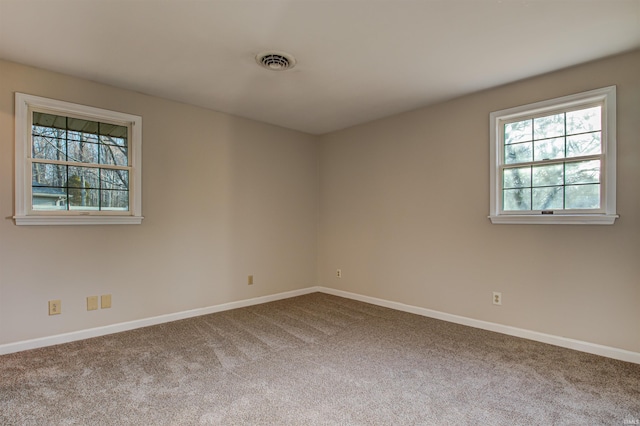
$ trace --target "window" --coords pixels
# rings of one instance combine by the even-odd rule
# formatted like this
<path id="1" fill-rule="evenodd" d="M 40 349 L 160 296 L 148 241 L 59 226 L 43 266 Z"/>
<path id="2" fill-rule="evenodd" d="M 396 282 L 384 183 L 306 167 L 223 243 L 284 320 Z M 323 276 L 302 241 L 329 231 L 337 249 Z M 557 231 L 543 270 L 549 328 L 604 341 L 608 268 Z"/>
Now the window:
<path id="1" fill-rule="evenodd" d="M 583 93 L 494 112 L 490 114 L 491 166 L 490 220 L 495 224 L 613 224 L 617 217 L 616 210 L 616 87 L 612 86 Z"/>
<path id="2" fill-rule="evenodd" d="M 141 117 L 34 96 L 16 93 L 15 131 L 16 135 L 16 213 L 14 217 L 17 225 L 133 224 L 140 224 L 143 218 L 141 214 Z"/>

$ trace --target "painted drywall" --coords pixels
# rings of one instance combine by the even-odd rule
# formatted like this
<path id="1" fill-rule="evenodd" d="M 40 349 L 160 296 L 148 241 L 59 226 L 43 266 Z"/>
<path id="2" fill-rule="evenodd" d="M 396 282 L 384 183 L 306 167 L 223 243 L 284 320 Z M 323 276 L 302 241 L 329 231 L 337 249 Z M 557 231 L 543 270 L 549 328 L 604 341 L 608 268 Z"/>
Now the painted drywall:
<path id="1" fill-rule="evenodd" d="M 640 351 L 640 53 L 640 50 L 492 89 L 433 106 L 322 136 L 320 150 L 319 284 L 327 287 L 476 319 L 638 352 Z M 576 225 L 492 225 L 488 219 L 489 209 L 489 112 L 611 85 L 617 85 L 618 177 L 617 208 L 620 217 L 614 226 Z M 492 305 L 492 291 L 502 292 L 503 306 Z M 336 278 L 336 268 L 342 269 L 342 278 Z"/>
<path id="2" fill-rule="evenodd" d="M 498 88 L 320 137 L 321 138 L 0 60 L 0 212 L 0 345 L 249 299 L 318 285 L 452 314 L 633 351 L 640 352 L 640 132 L 640 51 L 626 54 Z M 614 226 L 559 226 L 491 225 L 488 220 L 488 116 L 491 111 L 614 84 L 618 85 L 618 213 L 622 216 Z M 139 226 L 17 226 L 13 223 L 14 91 L 50 97 L 143 116 L 143 224 Z M 85 297 L 112 293 L 113 308 L 86 312 Z M 47 316 L 47 300 L 63 299 L 63 315 Z M 503 306 L 491 305 L 491 291 L 503 292 Z M 255 285 L 246 286 L 247 274 L 255 275 Z M 343 278 L 335 278 L 336 268 L 342 268 Z"/>
<path id="3" fill-rule="evenodd" d="M 315 285 L 317 277 L 318 169 L 317 138 L 285 129 L 8 62 L 0 61 L 0 255 L 0 344 L 17 342 L 294 290 Z M 12 219 L 14 212 L 14 95 L 15 91 L 139 115 L 143 116 L 143 225 L 97 226 L 16 226 Z M 86 296 L 112 294 L 113 308 L 87 312 Z M 48 316 L 47 300 L 62 299 L 62 315 Z M 254 275 L 254 285 L 247 286 L 248 274 Z"/>

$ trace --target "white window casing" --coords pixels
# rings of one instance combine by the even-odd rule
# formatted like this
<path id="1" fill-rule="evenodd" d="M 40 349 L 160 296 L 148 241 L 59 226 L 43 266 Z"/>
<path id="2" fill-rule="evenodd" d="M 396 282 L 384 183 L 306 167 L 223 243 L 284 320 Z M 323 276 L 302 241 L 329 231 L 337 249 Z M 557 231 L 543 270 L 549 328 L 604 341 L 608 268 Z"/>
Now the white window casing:
<path id="1" fill-rule="evenodd" d="M 14 218 L 16 225 L 93 225 L 140 224 L 143 218 L 141 208 L 142 187 L 141 183 L 142 147 L 142 118 L 139 116 L 15 92 L 15 213 Z M 102 124 L 127 127 L 127 165 L 118 165 L 95 164 L 61 160 L 44 160 L 33 158 L 33 145 L 32 128 L 34 112 L 54 115 L 63 118 L 95 121 Z M 110 171 L 120 170 L 127 173 L 128 202 L 126 207 L 107 209 L 100 208 L 68 207 L 69 199 L 66 200 L 67 209 L 56 208 L 51 210 L 34 208 L 33 187 L 34 169 L 32 165 L 37 163 L 58 166 L 82 168 L 89 170 Z M 70 184 L 66 188 L 68 194 Z"/>
<path id="2" fill-rule="evenodd" d="M 490 209 L 489 218 L 493 224 L 591 224 L 612 225 L 618 217 L 616 210 L 616 86 L 610 86 L 581 93 L 492 112 L 490 116 Z M 566 156 L 554 159 L 533 159 L 515 163 L 508 163 L 505 159 L 505 125 L 531 120 L 532 126 L 536 118 L 543 119 L 547 116 L 555 114 L 569 114 L 573 111 L 596 106 L 601 106 L 601 152 L 593 155 L 577 156 L 573 158 Z M 568 208 L 565 203 L 561 208 L 539 210 L 535 210 L 533 201 L 528 208 L 518 209 L 505 209 L 504 193 L 511 191 L 511 187 L 502 188 L 505 181 L 505 170 L 514 170 L 522 166 L 531 169 L 562 164 L 563 178 L 567 165 L 576 165 L 581 161 L 590 161 L 599 162 L 600 169 L 598 187 L 600 197 L 599 206 L 586 208 Z M 561 190 L 563 195 L 571 185 L 563 181 L 555 189 Z M 535 186 L 531 182 L 529 187 L 518 187 L 532 191 L 545 188 Z M 569 133 L 565 131 L 560 138 L 569 139 Z M 539 141 L 532 137 L 531 146 Z"/>

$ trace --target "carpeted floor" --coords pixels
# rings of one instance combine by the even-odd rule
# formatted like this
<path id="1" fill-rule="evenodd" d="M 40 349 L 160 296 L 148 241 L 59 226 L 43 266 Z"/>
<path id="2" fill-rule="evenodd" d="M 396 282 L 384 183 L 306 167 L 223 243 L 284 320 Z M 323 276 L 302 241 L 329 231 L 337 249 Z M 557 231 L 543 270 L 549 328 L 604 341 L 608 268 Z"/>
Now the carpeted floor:
<path id="1" fill-rule="evenodd" d="M 640 417 L 640 365 L 632 364 L 436 320 L 324 294 L 317 293 L 285 300 L 77 342 L 8 355 L 0 356 L 0 425 L 179 425 L 202 424 L 229 425 L 543 425 L 616 425 L 631 424 Z"/>

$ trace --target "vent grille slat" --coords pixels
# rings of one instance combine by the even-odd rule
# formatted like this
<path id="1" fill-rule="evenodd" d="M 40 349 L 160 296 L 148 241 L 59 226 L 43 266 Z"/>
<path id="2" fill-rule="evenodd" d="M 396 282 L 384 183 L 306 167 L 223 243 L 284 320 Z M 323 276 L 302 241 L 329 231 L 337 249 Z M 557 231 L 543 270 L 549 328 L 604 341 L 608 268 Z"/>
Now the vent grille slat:
<path id="1" fill-rule="evenodd" d="M 293 56 L 280 52 L 266 52 L 260 54 L 256 56 L 256 60 L 258 64 L 265 68 L 269 70 L 276 71 L 282 71 L 293 68 L 295 66 L 296 62 Z"/>

